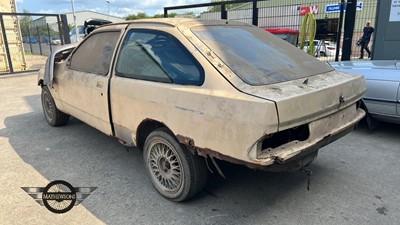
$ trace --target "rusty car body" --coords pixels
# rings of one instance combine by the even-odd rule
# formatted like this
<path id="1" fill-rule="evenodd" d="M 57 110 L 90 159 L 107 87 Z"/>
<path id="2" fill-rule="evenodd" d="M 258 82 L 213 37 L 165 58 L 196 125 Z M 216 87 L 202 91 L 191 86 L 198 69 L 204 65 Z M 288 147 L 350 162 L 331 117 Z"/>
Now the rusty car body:
<path id="1" fill-rule="evenodd" d="M 188 19 L 152 19 L 131 21 L 103 26 L 94 31 L 78 45 L 62 46 L 50 56 L 45 68 L 40 71 L 38 81 L 42 88 L 42 105 L 47 122 L 52 126 L 65 125 L 70 115 L 121 141 L 125 145 L 142 147 L 146 168 L 155 187 L 164 196 L 176 202 L 190 198 L 204 187 L 207 176 L 206 160 L 216 158 L 244 165 L 253 168 L 279 172 L 299 170 L 313 161 L 320 148 L 350 132 L 365 114 L 358 104 L 366 89 L 362 76 L 341 73 L 284 41 L 256 27 L 238 22 L 222 20 L 212 21 Z"/>

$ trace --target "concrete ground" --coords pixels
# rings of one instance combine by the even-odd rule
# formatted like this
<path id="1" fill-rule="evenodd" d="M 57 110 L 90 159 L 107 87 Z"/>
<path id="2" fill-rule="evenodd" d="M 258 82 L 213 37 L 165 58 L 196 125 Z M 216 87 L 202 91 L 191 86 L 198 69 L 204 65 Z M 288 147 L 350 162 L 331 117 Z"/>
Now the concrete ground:
<path id="1" fill-rule="evenodd" d="M 67 126 L 54 128 L 47 125 L 42 112 L 40 100 L 40 89 L 36 84 L 36 75 L 0 76 L 0 224 L 156 224 L 334 224 L 400 224 L 400 129 L 399 125 L 384 124 L 372 132 L 367 130 L 363 124 L 356 131 L 320 150 L 319 156 L 310 167 L 313 172 L 309 191 L 307 191 L 307 177 L 300 172 L 277 174 L 250 170 L 245 167 L 224 163 L 220 166 L 228 179 L 225 180 L 215 175 L 210 175 L 206 189 L 190 201 L 182 203 L 173 203 L 160 196 L 155 190 L 145 172 L 140 151 L 136 149 L 127 149 L 115 140 L 73 118 Z M 69 181 L 73 186 L 84 187 L 99 187 L 83 203 L 64 214 L 54 214 L 38 204 L 19 187 L 44 187 L 51 181 L 59 179 Z"/>

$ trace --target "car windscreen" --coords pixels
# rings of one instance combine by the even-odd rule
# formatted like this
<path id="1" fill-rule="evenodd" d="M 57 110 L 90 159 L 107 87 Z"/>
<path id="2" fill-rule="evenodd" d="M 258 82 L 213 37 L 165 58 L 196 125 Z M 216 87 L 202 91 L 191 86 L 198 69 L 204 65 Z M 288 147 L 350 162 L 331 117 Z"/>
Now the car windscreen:
<path id="1" fill-rule="evenodd" d="M 239 77 L 248 84 L 253 85 L 264 85 L 278 83 L 307 77 L 328 72 L 333 70 L 333 68 L 309 55 L 292 45 L 259 28 L 250 26 L 198 26 L 191 29 L 194 34 L 202 41 Z"/>

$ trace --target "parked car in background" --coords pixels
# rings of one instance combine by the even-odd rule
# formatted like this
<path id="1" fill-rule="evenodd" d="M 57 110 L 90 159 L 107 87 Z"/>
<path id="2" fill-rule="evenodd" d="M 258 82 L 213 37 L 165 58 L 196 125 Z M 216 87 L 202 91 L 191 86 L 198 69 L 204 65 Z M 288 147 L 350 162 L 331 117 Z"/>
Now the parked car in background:
<path id="1" fill-rule="evenodd" d="M 38 42 L 37 38 L 33 37 L 24 37 L 23 40 L 24 43 L 37 43 Z"/>
<path id="2" fill-rule="evenodd" d="M 78 34 L 78 39 L 75 31 L 75 27 L 73 27 L 69 34 L 70 36 L 71 43 L 79 42 L 81 41 L 94 30 L 99 27 L 103 25 L 113 23 L 110 21 L 102 19 L 90 18 L 84 21 L 84 25 L 79 25 L 77 26 Z"/>
<path id="3" fill-rule="evenodd" d="M 52 45 L 61 45 L 61 40 L 59 35 L 55 35 L 57 36 L 53 36 L 51 37 L 49 42 L 48 43 Z"/>
<path id="4" fill-rule="evenodd" d="M 69 34 L 70 36 L 71 43 L 79 42 L 79 41 L 83 40 L 84 36 L 85 36 L 84 27 L 83 25 L 79 25 L 78 24 L 77 29 L 78 32 L 77 33 L 75 27 L 72 28 Z M 78 33 L 78 35 L 75 34 Z"/>
<path id="5" fill-rule="evenodd" d="M 326 50 L 325 55 L 328 56 L 336 56 L 337 43 L 336 42 L 328 41 L 324 41 L 326 46 Z M 341 56 L 342 55 L 342 51 L 339 47 L 339 56 Z"/>
<path id="6" fill-rule="evenodd" d="M 335 56 L 336 54 L 336 43 L 331 41 L 318 40 L 314 40 L 314 55 L 315 57 L 324 56 Z M 306 52 L 308 52 L 308 51 L 310 44 L 309 40 L 305 41 L 305 42 L 303 50 Z M 342 53 L 341 49 L 339 49 L 339 55 L 343 54 Z"/>
<path id="7" fill-rule="evenodd" d="M 103 19 L 89 18 L 84 21 L 84 32 L 86 37 L 88 35 L 97 28 L 104 25 L 112 23 L 112 21 L 105 20 Z"/>
<path id="8" fill-rule="evenodd" d="M 314 45 L 314 51 L 313 55 L 316 57 L 323 56 L 327 56 L 327 48 L 325 42 L 321 40 L 315 40 L 313 41 Z M 307 40 L 304 42 L 304 46 L 303 51 L 307 53 L 308 53 L 310 46 L 310 42 L 311 41 Z"/>
<path id="9" fill-rule="evenodd" d="M 290 29 L 284 28 L 263 28 L 264 30 L 269 32 L 275 35 L 292 44 L 296 46 L 297 46 L 298 42 L 299 31 L 297 30 Z"/>
<path id="10" fill-rule="evenodd" d="M 67 124 L 70 115 L 119 140 L 125 145 L 143 148 L 144 165 L 155 188 L 165 197 L 174 201 L 186 200 L 202 190 L 207 180 L 207 162 L 213 164 L 222 175 L 215 158 L 247 166 L 251 168 L 278 172 L 299 170 L 310 164 L 316 157 L 319 149 L 352 131 L 365 112 L 358 106 L 366 89 L 363 77 L 339 72 L 281 39 L 255 26 L 236 21 L 165 18 L 159 19 L 137 20 L 105 25 L 96 29 L 78 44 L 62 46 L 52 53 L 45 67 L 39 71 L 38 83 L 42 88 L 41 100 L 45 118 L 52 127 Z"/>
<path id="11" fill-rule="evenodd" d="M 367 91 L 363 99 L 363 107 L 367 113 L 366 119 L 368 127 L 373 130 L 377 125 L 377 121 L 385 121 L 400 124 L 400 61 L 389 60 L 387 61 L 372 60 L 370 61 L 355 61 L 333 62 L 328 62 L 331 66 L 340 71 L 364 75 L 367 86 Z"/>

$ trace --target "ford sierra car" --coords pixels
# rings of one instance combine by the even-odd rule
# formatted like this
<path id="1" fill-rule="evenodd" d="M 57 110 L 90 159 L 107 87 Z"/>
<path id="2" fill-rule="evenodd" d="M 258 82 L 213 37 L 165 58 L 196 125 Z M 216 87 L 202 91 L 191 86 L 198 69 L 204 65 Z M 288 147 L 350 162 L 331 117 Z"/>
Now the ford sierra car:
<path id="1" fill-rule="evenodd" d="M 362 76 L 348 74 L 337 71 L 277 37 L 257 27 L 244 23 L 226 20 L 204 20 L 171 18 L 128 21 L 105 25 L 96 29 L 79 44 L 62 46 L 50 56 L 45 67 L 39 74 L 38 83 L 42 89 L 42 105 L 46 120 L 52 127 L 67 124 L 70 115 L 129 146 L 136 146 L 143 151 L 144 164 L 154 187 L 165 197 L 174 201 L 186 200 L 202 190 L 207 180 L 208 163 L 221 172 L 216 159 L 224 160 L 257 169 L 278 172 L 299 170 L 310 164 L 316 157 L 319 149 L 350 132 L 366 113 L 360 108 L 360 100 L 367 89 Z"/>

